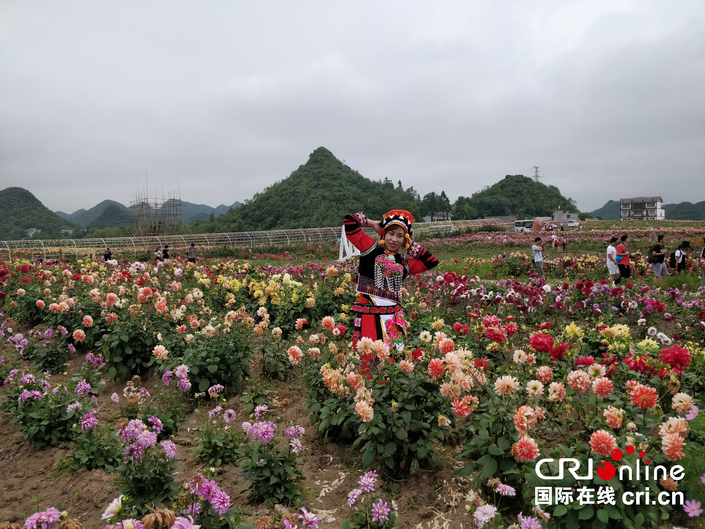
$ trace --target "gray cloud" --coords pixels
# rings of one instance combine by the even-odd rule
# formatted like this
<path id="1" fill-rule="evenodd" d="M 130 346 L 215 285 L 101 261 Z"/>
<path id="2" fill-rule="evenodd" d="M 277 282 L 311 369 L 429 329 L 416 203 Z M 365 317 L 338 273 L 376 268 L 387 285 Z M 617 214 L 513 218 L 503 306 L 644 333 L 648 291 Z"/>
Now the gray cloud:
<path id="1" fill-rule="evenodd" d="M 667 202 L 705 200 L 705 91 L 705 4 L 697 1 L 552 2 L 251 2 L 191 1 L 100 2 L 0 1 L 0 187 L 19 186 L 29 189 L 51 209 L 71 212 L 109 198 L 128 204 L 148 173 L 150 188 L 169 193 L 179 186 L 183 200 L 214 205 L 246 199 L 296 169 L 316 147 L 325 146 L 368 178 L 398 180 L 422 193 L 444 190 L 452 198 L 468 196 L 508 174 L 531 174 L 538 164 L 545 183 L 556 185 L 583 210 L 592 210 L 611 199 L 639 194 L 661 194 Z"/>

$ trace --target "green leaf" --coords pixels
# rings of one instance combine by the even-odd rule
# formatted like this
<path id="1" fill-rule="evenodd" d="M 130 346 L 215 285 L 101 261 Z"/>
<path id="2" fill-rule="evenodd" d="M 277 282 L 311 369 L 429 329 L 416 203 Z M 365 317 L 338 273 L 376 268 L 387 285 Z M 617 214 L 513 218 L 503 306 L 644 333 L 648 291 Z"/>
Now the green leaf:
<path id="1" fill-rule="evenodd" d="M 487 479 L 493 476 L 497 470 L 498 465 L 496 459 L 491 459 L 488 463 L 483 466 L 482 475 L 483 479 Z"/>
<path id="2" fill-rule="evenodd" d="M 592 506 L 588 505 L 583 508 L 579 512 L 578 518 L 581 520 L 587 520 L 592 518 L 594 514 L 594 510 Z"/>
<path id="3" fill-rule="evenodd" d="M 555 509 L 553 513 L 554 518 L 555 517 L 560 517 L 565 515 L 568 511 L 568 509 L 566 505 L 558 505 Z"/>
<path id="4" fill-rule="evenodd" d="M 610 518 L 620 520 L 622 519 L 622 515 L 619 510 L 615 505 L 605 505 L 604 510 L 609 514 Z"/>
<path id="5" fill-rule="evenodd" d="M 108 371 L 108 376 L 112 378 L 115 378 L 117 374 L 117 369 L 113 366 L 114 367 L 110 367 Z"/>
<path id="6" fill-rule="evenodd" d="M 504 452 L 505 451 L 493 444 L 488 447 L 488 452 L 493 455 L 498 456 L 500 456 L 504 454 Z"/>
<path id="7" fill-rule="evenodd" d="M 210 383 L 208 379 L 206 378 L 200 380 L 199 385 L 199 390 L 200 392 L 204 392 L 210 387 Z"/>
<path id="8" fill-rule="evenodd" d="M 406 432 L 404 428 L 400 427 L 395 430 L 395 435 L 398 439 L 402 440 L 406 440 L 408 437 Z"/>
<path id="9" fill-rule="evenodd" d="M 370 444 L 370 448 L 367 449 L 363 455 L 362 462 L 363 466 L 367 466 L 371 465 L 375 458 L 375 453 L 374 446 Z"/>
<path id="10" fill-rule="evenodd" d="M 214 373 L 219 370 L 218 365 L 217 365 L 212 364 L 207 367 L 209 368 L 207 368 L 210 373 Z"/>
<path id="11" fill-rule="evenodd" d="M 396 444 L 392 442 L 390 442 L 385 446 L 384 451 L 384 457 L 388 457 L 393 455 L 396 451 Z M 394 467 L 389 467 L 392 468 Z"/>
<path id="12" fill-rule="evenodd" d="M 645 519 L 644 515 L 642 513 L 638 513 L 635 518 L 634 521 L 634 522 L 637 527 L 641 527 L 644 525 Z"/>
<path id="13" fill-rule="evenodd" d="M 598 519 L 604 523 L 608 523 L 609 519 L 609 515 L 605 509 L 598 509 L 597 514 Z"/>

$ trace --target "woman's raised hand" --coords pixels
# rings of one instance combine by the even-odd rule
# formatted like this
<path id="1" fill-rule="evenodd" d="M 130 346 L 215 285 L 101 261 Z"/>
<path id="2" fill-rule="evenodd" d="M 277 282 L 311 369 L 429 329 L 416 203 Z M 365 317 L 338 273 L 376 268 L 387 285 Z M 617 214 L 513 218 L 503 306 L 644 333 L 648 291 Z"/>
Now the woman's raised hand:
<path id="1" fill-rule="evenodd" d="M 367 227 L 371 228 L 378 232 L 381 230 L 381 222 L 379 221 L 367 219 Z"/>

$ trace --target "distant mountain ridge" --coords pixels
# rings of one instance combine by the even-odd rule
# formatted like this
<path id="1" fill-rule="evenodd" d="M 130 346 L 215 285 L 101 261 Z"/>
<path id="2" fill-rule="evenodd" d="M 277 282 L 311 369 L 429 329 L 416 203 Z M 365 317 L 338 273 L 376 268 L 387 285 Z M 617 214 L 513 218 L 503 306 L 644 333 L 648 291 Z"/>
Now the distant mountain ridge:
<path id="1" fill-rule="evenodd" d="M 80 209 L 70 214 L 60 211 L 52 212 L 28 190 L 18 187 L 10 187 L 0 191 L 0 240 L 17 240 L 29 237 L 48 239 L 62 236 L 61 230 L 71 230 L 72 233 L 62 235 L 71 237 L 80 238 L 99 230 L 129 226 L 135 223 L 133 210 L 113 200 L 105 200 L 90 209 Z M 240 207 L 241 203 L 236 201 L 230 207 L 222 204 L 215 208 L 205 205 L 181 201 L 181 216 L 177 221 L 182 220 L 186 225 L 191 225 L 198 221 L 219 217 L 231 209 Z M 34 232 L 26 232 L 31 229 L 38 230 Z"/>
<path id="2" fill-rule="evenodd" d="M 664 204 L 665 216 L 666 220 L 705 220 L 705 200 L 697 203 L 685 202 L 668 204 Z M 620 220 L 620 205 L 619 201 L 609 200 L 604 206 L 591 212 L 591 214 L 604 220 Z"/>
<path id="3" fill-rule="evenodd" d="M 60 211 L 54 212 L 58 215 L 70 221 L 75 223 L 84 228 L 86 228 L 94 221 L 103 214 L 104 211 L 111 206 L 114 207 L 110 210 L 117 213 L 117 210 L 126 211 L 129 209 L 121 204 L 115 201 L 107 199 L 101 202 L 88 210 L 84 209 L 80 209 L 70 215 Z"/>
<path id="4" fill-rule="evenodd" d="M 59 216 L 86 229 L 100 229 L 128 225 L 133 223 L 133 210 L 115 201 L 107 199 L 87 210 L 80 209 L 71 214 L 60 211 L 54 212 Z M 237 201 L 228 206 L 222 204 L 214 208 L 204 204 L 195 204 L 181 200 L 181 215 L 175 221 L 181 220 L 188 225 L 192 225 L 198 220 L 208 220 L 212 214 L 217 217 L 225 213 L 231 208 L 238 208 L 242 204 Z M 177 200 L 170 199 L 166 203 L 172 203 Z"/>
<path id="5" fill-rule="evenodd" d="M 26 230 L 33 229 L 42 231 L 35 235 L 36 238 L 53 238 L 61 235 L 61 230 L 77 230 L 79 226 L 59 216 L 50 210 L 30 192 L 22 188 L 16 187 L 10 187 L 0 191 L 0 239 L 11 240 L 23 239 L 26 235 Z"/>

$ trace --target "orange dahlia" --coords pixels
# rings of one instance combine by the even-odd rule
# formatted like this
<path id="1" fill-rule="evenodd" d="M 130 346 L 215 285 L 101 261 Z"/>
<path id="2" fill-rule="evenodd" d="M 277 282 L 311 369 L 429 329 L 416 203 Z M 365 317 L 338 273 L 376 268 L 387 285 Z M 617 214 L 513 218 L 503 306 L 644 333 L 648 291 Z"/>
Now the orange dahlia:
<path id="1" fill-rule="evenodd" d="M 655 389 L 638 383 L 633 389 L 631 395 L 631 403 L 642 409 L 653 408 L 657 401 L 657 395 Z"/>

